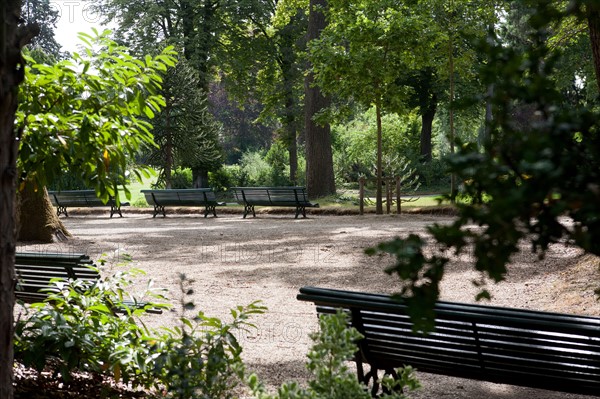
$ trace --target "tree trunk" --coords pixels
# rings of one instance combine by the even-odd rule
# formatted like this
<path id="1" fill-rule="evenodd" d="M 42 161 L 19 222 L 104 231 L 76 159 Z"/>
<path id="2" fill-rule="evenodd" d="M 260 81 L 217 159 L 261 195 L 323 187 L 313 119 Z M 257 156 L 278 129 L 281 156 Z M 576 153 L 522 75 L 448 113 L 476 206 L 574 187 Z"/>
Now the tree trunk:
<path id="1" fill-rule="evenodd" d="M 170 106 L 170 99 L 166 99 L 167 105 L 165 109 L 165 116 L 166 120 L 165 125 L 166 134 L 165 153 L 165 165 L 164 169 L 165 189 L 172 189 L 172 179 L 173 157 L 173 135 L 171 131 Z"/>
<path id="2" fill-rule="evenodd" d="M 288 147 L 289 159 L 289 177 L 290 181 L 293 185 L 297 185 L 298 157 L 298 149 L 296 137 L 296 133 L 294 130 L 294 135 L 293 140 L 289 143 Z"/>
<path id="3" fill-rule="evenodd" d="M 15 76 L 14 61 L 12 69 L 7 66 L 11 65 L 3 61 L 0 65 L 0 225 L 0 398 L 13 398 L 12 377 L 13 351 L 12 343 L 13 329 L 14 285 L 15 281 L 14 262 L 16 243 L 15 229 L 16 225 L 14 203 L 15 205 L 16 165 L 17 148 L 14 133 L 14 117 L 17 106 L 17 94 L 16 89 L 19 79 Z M 7 5 L 3 5 L 3 27 L 5 32 L 14 32 L 16 28 L 16 21 L 12 24 L 7 23 Z M 9 58 L 4 58 L 4 54 L 10 57 L 15 57 L 12 46 L 5 46 L 1 61 Z M 12 44 L 12 40 L 4 38 L 8 43 L 1 44 Z"/>
<path id="4" fill-rule="evenodd" d="M 51 202 L 46 189 L 36 189 L 33 183 L 27 182 L 19 193 L 18 202 L 18 224 L 17 235 L 19 241 L 33 241 L 47 243 L 58 241 L 64 241 L 71 235 L 59 219 L 55 209 Z"/>
<path id="5" fill-rule="evenodd" d="M 331 143 L 330 125 L 321 126 L 312 119 L 316 113 L 330 105 L 330 99 L 322 94 L 319 88 L 313 86 L 313 76 L 309 73 L 305 80 L 305 121 L 306 171 L 307 192 L 311 198 L 315 198 L 335 194 L 335 182 L 333 168 L 333 159 Z M 318 37 L 321 31 L 326 25 L 325 15 L 317 8 L 327 8 L 327 0 L 310 0 L 310 10 L 307 37 L 308 42 Z"/>
<path id="6" fill-rule="evenodd" d="M 209 186 L 208 183 L 208 170 L 194 169 L 192 171 L 193 184 L 193 188 L 206 188 Z"/>
<path id="7" fill-rule="evenodd" d="M 16 244 L 16 223 L 15 198 L 16 194 L 18 143 L 21 132 L 16 130 L 14 124 L 18 101 L 18 87 L 24 77 L 24 62 L 21 55 L 21 50 L 39 31 L 38 25 L 19 26 L 21 4 L 21 0 L 3 0 L 0 4 L 0 398 L 13 399 L 13 380 L 12 367 L 14 358 L 13 345 L 13 317 L 15 274 L 14 267 Z"/>
<path id="8" fill-rule="evenodd" d="M 452 34 L 450 35 L 449 48 L 449 76 L 450 80 L 449 97 L 449 129 L 450 153 L 453 157 L 455 153 L 455 139 L 454 114 L 454 99 L 455 93 L 454 70 L 454 51 Z M 457 178 L 455 173 L 451 173 L 451 182 L 450 193 L 452 201 L 454 203 L 457 190 Z"/>
<path id="9" fill-rule="evenodd" d="M 420 150 L 421 160 L 424 162 L 430 162 L 432 159 L 432 131 L 433 121 L 436 113 L 437 107 L 437 97 L 434 93 L 431 100 L 426 109 L 422 110 L 422 125 L 420 137 Z"/>
<path id="10" fill-rule="evenodd" d="M 376 202 L 376 214 L 383 214 L 382 193 L 382 179 L 383 175 L 382 170 L 382 132 L 381 109 L 381 104 L 379 98 L 376 105 L 377 133 L 377 167 Z"/>
<path id="11" fill-rule="evenodd" d="M 600 5 L 596 2 L 587 2 L 587 17 L 589 33 L 593 56 L 597 87 L 600 93 Z"/>

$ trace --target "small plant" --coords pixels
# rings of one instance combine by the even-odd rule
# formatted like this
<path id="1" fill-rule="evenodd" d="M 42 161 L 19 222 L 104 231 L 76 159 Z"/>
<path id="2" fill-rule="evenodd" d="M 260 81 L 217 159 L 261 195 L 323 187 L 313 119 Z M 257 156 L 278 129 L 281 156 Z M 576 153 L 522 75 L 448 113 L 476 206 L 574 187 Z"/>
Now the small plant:
<path id="1" fill-rule="evenodd" d="M 227 324 L 217 318 L 207 316 L 199 311 L 193 320 L 180 316 L 181 325 L 171 329 L 165 329 L 166 333 L 158 340 L 151 351 L 157 354 L 154 360 L 155 373 L 164 386 L 169 397 L 178 398 L 234 398 L 233 390 L 244 379 L 245 369 L 241 357 L 242 349 L 234 333 L 255 327 L 248 321 L 252 315 L 261 314 L 267 309 L 256 302 L 246 306 L 239 306 L 230 310 L 232 321 Z M 185 275 L 180 275 L 180 286 L 182 294 L 181 309 L 190 310 L 194 308 L 193 303 L 185 300 L 186 296 L 193 293 L 191 287 L 192 281 L 187 279 Z"/>
<path id="2" fill-rule="evenodd" d="M 66 382 L 70 380 L 72 372 L 76 370 L 112 376 L 117 380 L 122 380 L 137 385 L 146 386 L 154 379 L 147 375 L 147 368 L 143 359 L 147 358 L 149 346 L 145 344 L 150 332 L 137 316 L 144 314 L 149 307 L 162 308 L 169 306 L 163 303 L 147 303 L 145 308 L 137 306 L 127 293 L 126 289 L 131 283 L 130 277 L 142 271 L 131 271 L 127 273 L 119 272 L 111 277 L 94 281 L 73 280 L 69 281 L 54 281 L 54 287 L 49 288 L 48 298 L 43 303 L 35 303 L 25 309 L 25 315 L 17 320 L 15 327 L 15 338 L 14 343 L 15 359 L 40 372 L 51 363 L 56 376 Z M 154 298 L 165 299 L 159 293 L 148 291 Z"/>
<path id="3" fill-rule="evenodd" d="M 106 376 L 146 390 L 149 394 L 160 392 L 161 397 L 188 399 L 197 398 L 233 398 L 232 390 L 243 380 L 245 371 L 241 357 L 242 349 L 236 338 L 235 333 L 254 327 L 249 321 L 250 316 L 263 313 L 265 309 L 256 302 L 244 307 L 239 306 L 231 310 L 232 321 L 228 323 L 200 312 L 191 320 L 181 316 L 181 325 L 171 329 L 151 330 L 135 317 L 144 313 L 146 308 L 130 306 L 125 289 L 130 283 L 129 273 L 118 273 L 111 277 L 94 282 L 84 281 L 56 281 L 46 302 L 31 305 L 24 316 L 17 321 L 15 331 L 15 359 L 39 371 L 51 369 L 55 377 L 68 384 L 74 371 L 90 372 L 93 377 Z M 182 276 L 181 285 L 184 295 L 192 294 L 191 281 Z M 194 309 L 193 303 L 181 300 L 181 311 Z M 168 305 L 150 302 L 147 306 L 164 307 Z"/>
<path id="4" fill-rule="evenodd" d="M 314 343 L 308 355 L 307 367 L 313 376 L 308 384 L 308 388 L 303 388 L 296 382 L 285 383 L 278 390 L 277 394 L 273 395 L 266 393 L 264 387 L 255 375 L 249 376 L 248 383 L 254 395 L 259 399 L 370 399 L 371 396 L 366 386 L 360 382 L 348 366 L 357 351 L 356 341 L 363 336 L 354 328 L 349 328 L 348 315 L 339 310 L 336 314 L 321 316 L 319 323 L 319 331 L 310 335 Z M 388 393 L 381 394 L 380 398 L 393 399 L 402 399 L 407 397 L 401 392 L 405 390 L 413 391 L 421 386 L 414 376 L 412 368 L 408 366 L 396 371 L 400 379 L 383 378 L 382 383 Z"/>

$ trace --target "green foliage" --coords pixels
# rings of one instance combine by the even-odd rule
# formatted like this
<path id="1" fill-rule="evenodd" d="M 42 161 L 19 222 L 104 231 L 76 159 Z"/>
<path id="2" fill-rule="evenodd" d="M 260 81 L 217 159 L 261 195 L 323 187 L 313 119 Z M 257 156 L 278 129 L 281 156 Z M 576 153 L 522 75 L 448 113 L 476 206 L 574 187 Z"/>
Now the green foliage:
<path id="1" fill-rule="evenodd" d="M 270 182 L 266 185 L 277 186 L 286 186 L 290 185 L 289 175 L 286 175 L 287 164 L 289 166 L 289 154 L 284 144 L 281 140 L 276 140 L 271 146 L 265 157 L 265 161 L 269 164 L 270 168 L 269 178 Z"/>
<path id="2" fill-rule="evenodd" d="M 265 153 L 257 151 L 255 152 L 247 152 L 243 154 L 239 163 L 241 168 L 241 176 L 242 178 L 239 183 L 245 183 L 242 185 L 251 186 L 267 186 L 270 180 L 271 167 L 265 158 Z"/>
<path id="3" fill-rule="evenodd" d="M 334 152 L 336 180 L 341 183 L 346 182 L 357 181 L 362 176 L 375 177 L 377 148 L 376 141 L 377 134 L 374 109 L 372 108 L 346 124 L 334 125 L 332 131 L 334 138 Z M 419 121 L 416 114 L 408 114 L 407 116 L 387 115 L 382 118 L 382 156 L 391 161 L 383 167 L 383 172 L 388 176 L 393 176 L 401 165 L 390 162 L 400 154 L 404 159 L 418 160 L 419 148 Z"/>
<path id="4" fill-rule="evenodd" d="M 128 162 L 142 145 L 154 143 L 149 124 L 142 117 L 152 118 L 165 104 L 160 92 L 162 80 L 159 74 L 174 64 L 173 52 L 169 47 L 154 57 L 135 58 L 107 38 L 107 31 L 95 37 L 84 35 L 79 36 L 86 45 L 83 55 L 75 54 L 71 58 L 52 65 L 38 64 L 26 55 L 28 62 L 25 71 L 25 82 L 20 86 L 19 109 L 16 116 L 16 127 L 24 130 L 19 152 L 18 165 L 22 181 L 29 180 L 40 186 L 46 186 L 67 169 L 95 189 L 98 195 L 107 201 L 109 196 L 117 196 L 117 185 L 122 183 L 125 195 L 129 198 L 126 182 L 117 180 L 128 168 Z M 145 172 L 135 169 L 134 173 L 140 178 Z"/>
<path id="5" fill-rule="evenodd" d="M 242 349 L 235 335 L 254 327 L 249 321 L 250 317 L 264 312 L 265 308 L 256 302 L 230 310 L 232 321 L 228 323 L 200 312 L 192 319 L 180 316 L 180 325 L 173 328 L 154 330 L 148 329 L 139 318 L 149 308 L 168 308 L 164 303 L 147 302 L 145 307 L 135 306 L 128 293 L 131 280 L 139 271 L 120 273 L 96 282 L 72 281 L 57 281 L 47 301 L 31 305 L 18 320 L 15 327 L 15 359 L 40 371 L 50 369 L 67 384 L 74 372 L 89 372 L 94 376 L 105 375 L 134 386 L 161 392 L 161 397 L 184 398 L 231 398 L 233 389 L 243 380 L 245 370 L 241 357 Z M 181 312 L 194 309 L 193 304 L 185 300 L 185 296 L 193 292 L 189 280 L 182 276 L 181 285 L 184 296 L 181 302 Z M 150 285 L 146 294 L 154 298 L 163 299 Z"/>
<path id="6" fill-rule="evenodd" d="M 52 183 L 48 187 L 48 189 L 55 190 L 77 190 L 86 189 L 87 187 L 85 182 L 75 174 L 67 172 L 56 177 Z"/>
<path id="7" fill-rule="evenodd" d="M 228 323 L 200 312 L 191 320 L 181 316 L 179 326 L 167 330 L 152 349 L 155 354 L 154 366 L 157 376 L 165 386 L 169 397 L 178 398 L 234 398 L 233 389 L 243 380 L 245 369 L 241 357 L 242 349 L 235 335 L 255 326 L 248 321 L 251 316 L 264 313 L 266 309 L 256 301 L 246 306 L 239 306 L 230 310 L 232 321 Z M 184 298 L 193 291 L 186 277 L 181 274 L 180 285 L 183 295 L 181 304 L 183 309 L 190 310 L 195 307 Z"/>
<path id="8" fill-rule="evenodd" d="M 193 180 L 192 173 L 191 169 L 187 168 L 177 168 L 173 173 L 171 177 L 171 188 L 176 189 L 185 189 L 193 187 Z"/>
<path id="9" fill-rule="evenodd" d="M 356 341 L 362 337 L 355 328 L 348 328 L 348 315 L 338 310 L 337 314 L 325 315 L 319 319 L 319 331 L 311 334 L 313 345 L 308 355 L 307 367 L 312 376 L 308 383 L 308 387 L 304 388 L 294 381 L 283 384 L 275 395 L 267 394 L 255 375 L 249 378 L 249 384 L 255 396 L 259 399 L 349 399 L 372 398 L 367 388 L 357 380 L 355 373 L 348 368 L 349 363 L 354 357 L 357 350 Z M 420 384 L 415 378 L 411 366 L 396 370 L 401 377 L 398 381 L 392 381 L 386 377 L 382 382 L 391 393 L 381 394 L 380 398 L 395 399 L 407 398 L 401 393 L 404 389 L 411 391 L 419 388 Z"/>
<path id="10" fill-rule="evenodd" d="M 423 250 L 426 240 L 414 235 L 378 245 L 368 253 L 393 253 L 397 262 L 387 271 L 399 278 L 403 286 L 400 294 L 408 296 L 413 308 L 417 329 L 431 329 L 431 307 L 439 295 L 439 284 L 450 254 L 472 253 L 475 259 L 474 268 L 497 283 L 504 279 L 511 256 L 525 244 L 542 257 L 552 243 L 566 242 L 592 254 L 600 255 L 600 188 L 600 136 L 598 131 L 599 109 L 597 103 L 574 103 L 567 101 L 556 84 L 556 67 L 561 55 L 559 49 L 548 46 L 549 27 L 568 17 L 572 9 L 558 10 L 547 1 L 531 2 L 534 13 L 530 15 L 531 33 L 523 46 L 511 47 L 493 37 L 481 43 L 481 52 L 489 58 L 481 74 L 482 82 L 496 84 L 491 99 L 494 117 L 490 127 L 492 132 L 483 153 L 472 143 L 458 143 L 459 152 L 449 160 L 449 168 L 463 183 L 466 202 L 456 204 L 460 215 L 451 225 L 432 225 L 427 229 L 442 251 L 427 256 Z M 489 298 L 489 293 L 482 287 L 477 298 Z"/>
<path id="11" fill-rule="evenodd" d="M 150 307 L 165 309 L 166 305 L 156 302 L 148 302 L 146 308 L 134 306 L 135 300 L 128 293 L 128 288 L 131 284 L 131 278 L 142 272 L 133 270 L 127 273 L 118 272 L 114 276 L 93 282 L 80 280 L 70 281 L 57 281 L 49 289 L 49 297 L 42 303 L 32 304 L 16 322 L 14 344 L 15 358 L 27 366 L 33 367 L 40 372 L 50 364 L 64 381 L 69 381 L 73 372 L 78 370 L 113 376 L 117 379 L 137 385 L 149 386 L 154 383 L 145 360 L 152 356 L 148 343 L 149 332 L 142 322 L 136 322 L 136 317 L 144 313 Z M 163 300 L 163 296 L 149 285 L 146 295 L 154 299 Z"/>
<path id="12" fill-rule="evenodd" d="M 425 188 L 432 191 L 436 191 L 440 188 L 446 189 L 450 184 L 450 177 L 448 171 L 449 169 L 445 159 L 433 158 L 430 162 L 424 163 L 419 163 L 415 165 L 416 172 L 420 178 L 420 180 Z"/>
<path id="13" fill-rule="evenodd" d="M 40 31 L 28 46 L 31 50 L 38 49 L 52 57 L 60 58 L 60 44 L 56 41 L 54 31 L 58 20 L 60 16 L 59 12 L 56 8 L 51 6 L 50 0 L 25 0 L 21 2 L 21 15 L 25 25 L 34 23 L 38 24 Z"/>
<path id="14" fill-rule="evenodd" d="M 162 93 L 166 100 L 165 108 L 152 120 L 154 137 L 157 147 L 149 147 L 146 152 L 146 162 L 159 170 L 159 180 L 165 180 L 167 170 L 184 167 L 197 170 L 216 170 L 221 166 L 223 155 L 219 141 L 220 127 L 208 109 L 206 94 L 201 88 L 197 73 L 186 60 L 182 58 L 174 68 L 170 68 L 164 75 L 164 82 Z"/>

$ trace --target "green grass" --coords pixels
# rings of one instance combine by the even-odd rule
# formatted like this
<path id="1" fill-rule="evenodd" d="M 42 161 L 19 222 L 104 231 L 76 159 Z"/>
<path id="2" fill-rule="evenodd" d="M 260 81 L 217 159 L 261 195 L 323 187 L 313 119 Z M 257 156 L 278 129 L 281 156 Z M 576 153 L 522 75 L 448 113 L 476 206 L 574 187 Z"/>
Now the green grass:
<path id="1" fill-rule="evenodd" d="M 317 202 L 323 207 L 345 209 L 358 209 L 359 201 L 358 190 L 347 189 L 339 188 L 337 194 L 317 199 L 313 202 Z M 122 200 L 126 201 L 130 202 L 131 206 L 138 207 L 149 207 L 141 190 L 145 189 L 149 189 L 156 179 L 155 174 L 141 182 L 135 181 L 131 182 L 128 186 L 131 194 L 131 198 L 126 200 L 123 191 L 120 192 Z M 439 205 L 437 200 L 438 196 L 428 194 L 414 197 L 410 202 L 402 202 L 402 209 L 408 210 L 414 208 L 435 207 Z M 365 209 L 375 208 L 375 199 L 373 196 L 365 205 Z M 391 208 L 395 209 L 395 205 Z"/>
<path id="2" fill-rule="evenodd" d="M 336 195 L 329 196 L 317 199 L 315 202 L 319 202 L 320 206 L 346 208 L 354 208 L 359 206 L 359 199 L 358 190 L 346 190 L 340 189 Z M 402 208 L 411 208 L 434 207 L 439 205 L 438 201 L 439 195 L 425 194 L 419 196 L 418 194 L 407 201 L 403 200 L 402 205 L 401 203 Z M 375 207 L 375 197 L 369 197 L 364 206 L 367 208 Z"/>
<path id="3" fill-rule="evenodd" d="M 141 190 L 151 188 L 151 184 L 155 182 L 156 176 L 153 175 L 146 179 L 141 182 L 137 181 L 133 181 L 127 185 L 128 188 L 131 194 L 131 198 L 127 200 L 122 189 L 120 193 L 121 198 L 125 201 L 130 202 L 131 206 L 138 207 L 148 207 L 148 205 L 143 194 L 142 195 Z"/>

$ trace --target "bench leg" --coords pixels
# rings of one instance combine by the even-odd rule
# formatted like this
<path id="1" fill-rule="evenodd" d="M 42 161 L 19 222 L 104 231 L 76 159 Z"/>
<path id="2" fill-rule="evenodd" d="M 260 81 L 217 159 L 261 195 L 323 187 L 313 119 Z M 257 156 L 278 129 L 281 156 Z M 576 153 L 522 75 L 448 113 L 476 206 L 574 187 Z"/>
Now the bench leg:
<path id="1" fill-rule="evenodd" d="M 116 205 L 111 205 L 111 209 L 110 218 L 112 218 L 115 213 L 118 213 L 120 217 L 122 217 L 122 213 L 121 212 L 120 207 L 114 206 Z"/>
<path id="2" fill-rule="evenodd" d="M 157 214 L 162 213 L 163 217 L 166 217 L 165 207 L 163 206 L 158 205 L 154 205 L 154 209 L 153 218 L 155 218 Z"/>
<path id="3" fill-rule="evenodd" d="M 59 215 L 64 214 L 66 218 L 67 216 L 68 218 L 67 208 L 64 206 L 57 206 L 57 216 L 61 216 Z"/>
<path id="4" fill-rule="evenodd" d="M 380 372 L 383 371 L 382 377 L 389 376 L 396 381 L 398 379 L 398 375 L 394 369 L 390 369 L 380 370 L 372 366 L 368 373 L 365 374 L 362 365 L 357 362 L 357 376 L 360 382 L 362 382 L 370 391 L 372 398 L 380 397 L 382 393 L 383 394 L 389 394 L 391 393 L 389 389 L 381 385 L 381 379 L 379 375 Z M 399 393 L 403 393 L 401 388 L 397 388 Z"/>
<path id="5" fill-rule="evenodd" d="M 303 216 L 303 218 L 306 218 L 306 214 L 305 207 L 296 207 L 296 211 L 295 218 L 297 219 L 300 214 L 300 212 Z"/>
<path id="6" fill-rule="evenodd" d="M 253 205 L 245 205 L 244 210 L 243 219 L 244 217 L 245 219 L 249 212 L 252 212 L 254 218 L 255 216 L 256 218 L 255 210 Z"/>
<path id="7" fill-rule="evenodd" d="M 204 215 L 205 219 L 207 217 L 209 213 L 212 213 L 214 217 L 217 217 L 216 210 L 216 206 L 206 206 L 205 208 Z"/>

